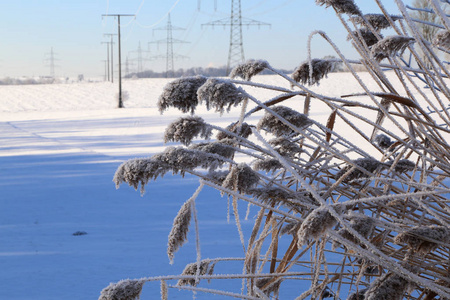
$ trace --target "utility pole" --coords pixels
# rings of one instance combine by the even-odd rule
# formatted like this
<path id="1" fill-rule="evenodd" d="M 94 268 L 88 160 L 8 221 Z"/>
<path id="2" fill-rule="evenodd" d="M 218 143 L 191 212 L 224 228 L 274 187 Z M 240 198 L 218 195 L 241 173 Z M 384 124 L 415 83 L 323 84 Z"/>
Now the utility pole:
<path id="1" fill-rule="evenodd" d="M 245 61 L 243 42 L 242 31 L 242 26 L 245 25 L 248 27 L 251 26 L 270 26 L 270 23 L 265 23 L 250 19 L 242 17 L 241 10 L 241 0 L 231 0 L 231 13 L 230 18 L 227 18 L 211 22 L 206 24 L 202 24 L 202 26 L 230 26 L 230 39 L 228 59 L 227 66 L 227 75 L 230 71 L 234 65 Z"/>
<path id="2" fill-rule="evenodd" d="M 188 42 L 172 38 L 172 31 L 175 30 L 184 30 L 184 28 L 176 27 L 171 24 L 170 14 L 168 14 L 168 21 L 167 26 L 155 29 L 156 30 L 163 30 L 167 31 L 167 38 L 162 40 L 156 41 L 156 43 L 165 42 L 166 44 L 166 77 L 168 78 L 172 76 L 174 76 L 174 62 L 173 43 L 186 43 Z M 186 56 L 176 55 L 177 58 L 184 57 Z"/>
<path id="3" fill-rule="evenodd" d="M 105 14 L 101 16 L 107 16 L 105 17 L 112 16 L 117 17 L 118 23 L 118 49 L 119 69 L 119 93 L 118 97 L 119 99 L 118 104 L 118 108 L 123 108 L 122 93 L 122 87 L 121 68 L 121 44 L 120 25 L 120 17 L 122 16 L 127 17 L 125 16 L 130 16 L 135 17 L 135 15 L 129 14 Z"/>
<path id="4" fill-rule="evenodd" d="M 109 61 L 105 60 L 101 60 L 103 63 L 104 61 L 105 66 L 104 81 L 106 81 L 107 80 L 107 76 L 108 74 L 108 82 L 109 80 Z"/>
<path id="5" fill-rule="evenodd" d="M 111 53 L 110 58 L 111 56 L 110 62 L 111 76 L 111 80 L 112 84 L 114 81 L 113 79 L 114 77 L 113 65 L 114 67 L 113 58 L 113 44 L 114 46 L 113 37 L 114 35 L 118 35 L 117 34 L 113 34 L 109 33 L 108 34 L 104 34 L 104 36 L 110 37 L 111 41 L 106 43 L 108 43 L 112 46 L 110 47 Z M 109 46 L 108 47 L 109 49 Z M 109 76 L 108 77 L 109 79 Z"/>
<path id="6" fill-rule="evenodd" d="M 107 73 L 107 80 L 110 81 L 110 66 L 109 47 L 111 43 L 112 42 L 101 42 L 101 44 L 106 44 L 107 46 L 107 60 L 104 62 L 107 62 L 107 72 L 106 71 L 105 76 L 106 78 L 106 73 Z M 106 82 L 106 79 L 105 80 Z"/>

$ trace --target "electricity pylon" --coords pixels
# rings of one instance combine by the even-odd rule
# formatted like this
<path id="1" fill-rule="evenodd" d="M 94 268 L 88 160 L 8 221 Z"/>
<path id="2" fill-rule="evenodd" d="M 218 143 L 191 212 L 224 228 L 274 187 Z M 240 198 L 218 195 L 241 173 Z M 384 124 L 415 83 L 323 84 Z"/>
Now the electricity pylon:
<path id="1" fill-rule="evenodd" d="M 230 26 L 230 38 L 228 59 L 227 66 L 227 75 L 233 66 L 244 61 L 245 61 L 244 49 L 243 45 L 242 26 L 244 25 L 248 27 L 251 26 L 270 26 L 270 24 L 242 17 L 241 10 L 241 0 L 231 0 L 231 13 L 230 18 L 223 19 L 214 21 L 206 24 L 202 24 L 202 26 Z"/>
<path id="2" fill-rule="evenodd" d="M 174 55 L 175 57 L 176 58 L 186 58 L 186 56 L 179 55 L 173 53 L 173 44 L 176 43 L 188 43 L 188 42 L 172 38 L 172 31 L 175 30 L 184 30 L 184 28 L 176 27 L 171 25 L 170 13 L 168 16 L 168 21 L 167 26 L 155 29 L 156 30 L 163 30 L 167 31 L 167 38 L 154 42 L 157 43 L 162 43 L 162 42 L 166 43 L 166 55 L 161 57 L 167 58 L 166 59 L 166 78 L 174 76 Z"/>
<path id="3" fill-rule="evenodd" d="M 50 53 L 47 53 L 46 56 L 48 56 L 45 60 L 49 62 L 50 72 L 50 76 L 51 78 L 55 78 L 55 60 L 58 60 L 55 57 L 55 53 L 53 51 L 53 47 L 51 47 L 51 49 Z"/>
<path id="4" fill-rule="evenodd" d="M 137 50 L 133 51 L 130 51 L 130 53 L 136 53 L 137 55 L 137 57 L 133 59 L 130 60 L 134 61 L 137 60 L 137 73 L 139 73 L 143 72 L 143 63 L 144 61 L 148 61 L 150 59 L 143 58 L 143 55 L 141 55 L 145 52 L 148 53 L 151 51 L 142 50 L 141 46 L 141 42 L 139 40 L 139 44 Z"/>

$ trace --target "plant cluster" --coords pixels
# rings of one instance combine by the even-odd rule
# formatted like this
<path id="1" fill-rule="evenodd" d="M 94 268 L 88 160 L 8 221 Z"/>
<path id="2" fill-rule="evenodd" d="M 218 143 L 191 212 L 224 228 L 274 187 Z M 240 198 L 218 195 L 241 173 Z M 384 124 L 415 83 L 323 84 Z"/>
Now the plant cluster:
<path id="1" fill-rule="evenodd" d="M 186 146 L 169 147 L 162 153 L 149 158 L 129 160 L 119 167 L 114 178 L 116 184 L 126 183 L 137 189 L 168 172 L 195 175 L 200 179 L 199 187 L 192 197 L 180 208 L 169 236 L 168 255 L 171 260 L 186 241 L 188 229 L 197 228 L 196 199 L 204 186 L 213 187 L 230 199 L 243 250 L 243 256 L 232 258 L 243 263 L 233 274 L 214 274 L 216 268 L 232 259 L 228 258 L 201 259 L 200 250 L 196 258 L 181 275 L 150 278 L 113 285 L 105 288 L 100 299 L 118 299 L 111 296 L 120 287 L 131 289 L 130 295 L 138 298 L 142 282 L 161 281 L 162 299 L 167 299 L 169 288 L 206 292 L 243 299 L 278 299 L 289 282 L 299 282 L 297 299 L 347 298 L 352 299 L 450 299 L 450 214 L 449 199 L 450 151 L 449 72 L 440 58 L 441 52 L 448 51 L 450 23 L 437 0 L 430 0 L 434 12 L 444 21 L 434 45 L 423 39 L 403 2 L 396 0 L 401 16 L 391 16 L 379 1 L 380 14 L 363 14 L 352 0 L 316 0 L 317 4 L 333 9 L 347 31 L 350 41 L 360 56 L 360 60 L 348 60 L 324 32 L 312 32 L 309 42 L 316 36 L 325 39 L 348 68 L 363 92 L 358 94 L 327 96 L 314 92 L 311 85 L 317 84 L 332 68 L 334 61 L 309 58 L 288 77 L 265 61 L 250 60 L 236 67 L 231 73 L 231 79 L 207 78 L 200 76 L 177 79 L 166 86 L 158 104 L 161 112 L 173 107 L 191 115 L 175 121 L 166 130 L 165 141 L 178 142 Z M 202 118 L 193 115 L 200 104 L 221 114 L 238 105 L 242 110 L 239 119 L 225 128 L 206 123 Z M 237 203 L 243 201 L 258 209 L 250 237 L 245 241 Z M 250 81 L 262 70 L 270 70 L 285 80 L 293 89 L 265 85 Z M 242 291 L 227 291 L 207 288 L 207 280 L 242 280 Z M 324 104 L 330 109 L 327 124 L 320 123 L 311 112 L 311 102 Z M 248 92 L 248 86 L 278 92 L 277 96 L 266 100 L 258 99 Z M 334 128 L 337 123 L 348 128 L 366 143 L 358 144 Z M 354 64 L 363 65 L 371 79 L 363 80 L 353 68 Z M 408 52 L 417 65 L 406 64 L 401 55 Z M 282 235 L 289 235 L 290 244 L 284 247 L 280 241 Z M 382 31 L 388 28 L 396 34 L 383 38 Z M 417 52 L 416 46 L 428 57 L 426 63 Z M 368 89 L 368 80 L 376 83 L 377 90 Z M 201 249 L 196 229 L 196 247 Z M 246 158 L 238 163 L 236 154 Z"/>

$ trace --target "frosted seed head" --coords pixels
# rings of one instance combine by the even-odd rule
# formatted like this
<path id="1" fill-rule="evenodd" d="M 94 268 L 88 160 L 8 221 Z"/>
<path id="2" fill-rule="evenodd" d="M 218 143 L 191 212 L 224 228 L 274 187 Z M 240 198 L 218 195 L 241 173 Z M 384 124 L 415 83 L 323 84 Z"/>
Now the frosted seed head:
<path id="1" fill-rule="evenodd" d="M 264 129 L 272 133 L 277 136 L 280 136 L 293 134 L 297 134 L 293 129 L 284 123 L 275 116 L 268 112 L 266 112 L 265 116 L 260 120 L 257 126 L 258 129 Z M 285 119 L 294 126 L 302 129 L 307 127 L 311 125 L 312 121 L 305 115 L 294 110 L 288 107 L 282 106 L 277 106 L 272 108 L 273 111 Z"/>
<path id="2" fill-rule="evenodd" d="M 187 235 L 189 230 L 189 226 L 191 218 L 191 200 L 187 200 L 182 206 L 174 219 L 171 231 L 168 237 L 168 242 L 167 253 L 171 263 L 173 264 L 174 254 L 187 240 Z"/>
<path id="3" fill-rule="evenodd" d="M 295 193 L 292 191 L 287 191 L 283 189 L 276 187 L 263 187 L 257 188 L 250 189 L 246 192 L 259 200 L 263 203 L 272 205 L 283 204 L 289 207 L 295 206 L 295 204 L 289 200 L 295 199 Z"/>
<path id="4" fill-rule="evenodd" d="M 312 76 L 310 76 L 310 62 L 308 61 L 303 62 L 300 66 L 295 69 L 292 75 L 293 80 L 302 84 L 306 84 L 311 85 L 318 84 L 321 79 L 327 76 L 328 73 L 334 69 L 335 63 L 331 61 L 319 59 L 312 59 L 311 63 L 312 67 Z"/>
<path id="5" fill-rule="evenodd" d="M 132 300 L 139 299 L 145 280 L 135 280 L 125 279 L 127 280 L 122 280 L 116 283 L 112 283 L 101 291 L 101 294 L 98 300 L 112 300 L 125 299 Z"/>
<path id="6" fill-rule="evenodd" d="M 223 181 L 225 180 L 229 173 L 229 171 L 211 171 L 206 174 L 204 179 L 210 181 L 211 181 L 219 185 L 222 185 Z"/>
<path id="7" fill-rule="evenodd" d="M 354 164 L 366 170 L 371 173 L 373 173 L 381 164 L 380 162 L 372 158 L 361 158 L 352 161 L 353 163 Z M 366 178 L 368 177 L 368 175 L 360 170 L 355 168 L 344 180 L 344 182 L 347 182 L 355 179 Z M 349 165 L 337 172 L 334 178 L 338 179 L 342 177 L 345 173 L 351 169 L 353 165 Z"/>
<path id="8" fill-rule="evenodd" d="M 364 300 L 365 298 L 365 293 L 366 293 L 368 289 L 366 288 L 367 289 L 362 289 L 358 291 L 351 294 L 350 295 L 347 299 L 348 300 Z"/>
<path id="9" fill-rule="evenodd" d="M 410 286 L 410 282 L 398 275 L 393 273 L 387 273 L 373 281 L 368 289 L 365 294 L 365 300 L 399 300 L 403 299 L 404 294 Z"/>
<path id="10" fill-rule="evenodd" d="M 373 219 L 367 216 L 359 215 L 350 215 L 347 217 L 350 221 L 350 227 L 361 235 L 365 238 L 368 238 L 372 233 L 375 227 L 375 223 Z M 342 237 L 354 243 L 359 244 L 359 240 L 345 228 L 341 228 L 338 232 Z M 340 244 L 337 242 L 333 242 L 333 248 L 337 248 Z M 364 249 L 365 245 L 360 244 Z"/>
<path id="11" fill-rule="evenodd" d="M 236 106 L 242 102 L 246 98 L 245 93 L 242 89 L 237 87 L 229 81 L 215 78 L 210 78 L 198 89 L 197 94 L 200 101 L 205 101 L 207 109 L 215 108 L 216 111 L 222 114 L 225 109 L 229 112 L 232 106 Z"/>
<path id="12" fill-rule="evenodd" d="M 254 166 L 255 170 L 260 171 L 262 170 L 268 172 L 274 172 L 279 169 L 283 168 L 283 166 L 279 161 L 278 159 L 269 158 L 267 159 L 261 160 L 257 160 L 254 164 Z"/>
<path id="13" fill-rule="evenodd" d="M 325 7 L 333 7 L 336 11 L 338 13 L 343 13 L 351 15 L 361 15 L 361 12 L 355 3 L 351 0 L 316 0 L 316 4 L 321 5 L 319 6 L 325 5 Z"/>
<path id="14" fill-rule="evenodd" d="M 181 275 L 193 276 L 197 276 L 197 262 L 187 264 Z M 205 275 L 213 272 L 211 271 L 208 269 L 210 264 L 210 260 L 204 260 L 200 262 L 199 274 L 198 275 Z M 185 279 L 180 279 L 177 284 L 177 285 L 182 286 L 186 285 L 197 286 L 199 282 L 200 281 L 196 281 L 195 277 L 191 278 Z"/>
<path id="15" fill-rule="evenodd" d="M 261 72 L 266 68 L 269 66 L 268 62 L 264 60 L 256 60 L 250 59 L 252 60 L 248 60 L 244 63 L 238 65 L 234 68 L 231 71 L 230 75 L 229 75 L 231 78 L 240 77 L 244 79 L 245 80 L 249 80 L 254 76 Z"/>
<path id="16" fill-rule="evenodd" d="M 294 157 L 299 154 L 305 151 L 300 147 L 298 143 L 294 142 L 290 139 L 285 137 L 286 136 L 281 136 L 270 140 L 269 143 L 279 154 L 283 156 Z"/>
<path id="17" fill-rule="evenodd" d="M 164 141 L 165 143 L 173 141 L 174 142 L 180 142 L 185 145 L 189 145 L 194 138 L 198 136 L 209 139 L 212 133 L 211 127 L 206 124 L 202 118 L 195 116 L 190 116 L 181 118 L 170 124 L 166 129 L 164 137 Z"/>
<path id="18" fill-rule="evenodd" d="M 390 138 L 390 137 L 384 134 L 380 134 L 375 137 L 374 142 L 382 149 L 386 149 L 390 147 L 393 143 L 393 142 Z"/>
<path id="19" fill-rule="evenodd" d="M 353 35 L 357 40 L 357 41 L 361 43 L 364 41 L 365 44 L 369 47 L 373 46 L 375 44 L 379 41 L 378 39 L 374 33 L 367 29 L 360 29 L 356 31 L 353 31 Z M 347 40 L 351 40 L 353 38 L 352 35 L 349 34 L 347 38 Z M 383 37 L 380 34 L 381 38 Z"/>
<path id="20" fill-rule="evenodd" d="M 227 130 L 235 134 L 244 138 L 248 138 L 252 133 L 251 126 L 245 122 L 243 122 L 239 128 L 238 123 L 238 121 L 227 126 L 226 129 Z M 233 136 L 221 131 L 216 136 L 218 140 L 221 140 L 227 138 L 234 138 Z"/>
<path id="21" fill-rule="evenodd" d="M 144 193 L 145 189 L 144 187 L 150 179 L 155 179 L 159 176 L 162 176 L 170 170 L 166 165 L 162 164 L 157 160 L 150 158 L 138 158 L 129 160 L 121 164 L 116 171 L 113 180 L 117 188 L 124 182 L 133 187 L 137 190 L 140 184 L 141 186 L 141 193 Z"/>
<path id="22" fill-rule="evenodd" d="M 313 210 L 305 219 L 301 225 L 297 233 L 299 247 L 305 244 L 310 240 L 316 240 L 322 237 L 326 232 L 337 224 L 337 221 L 325 207 L 320 207 Z"/>
<path id="23" fill-rule="evenodd" d="M 396 55 L 401 55 L 405 49 L 415 41 L 414 38 L 405 36 L 389 36 L 379 41 L 374 45 L 372 46 L 371 50 L 371 54 L 374 59 L 379 62 L 384 59 L 389 57 L 393 57 Z"/>
<path id="24" fill-rule="evenodd" d="M 205 143 L 200 143 L 191 145 L 189 148 L 190 149 L 198 150 L 203 152 L 220 155 L 221 156 L 230 159 L 234 156 L 235 152 L 235 148 L 234 145 L 235 141 L 231 139 L 223 139 L 223 140 Z"/>
<path id="25" fill-rule="evenodd" d="M 447 31 L 441 31 L 435 35 L 434 39 L 433 40 L 433 45 L 438 46 L 436 47 L 441 47 L 447 50 L 450 50 L 450 31 L 446 30 Z"/>
<path id="26" fill-rule="evenodd" d="M 196 76 L 194 77 L 188 77 L 177 79 L 167 84 L 164 88 L 163 92 L 160 96 L 158 102 L 158 108 L 161 113 L 171 107 L 177 108 L 185 113 L 191 112 L 193 114 L 196 108 L 199 103 L 197 96 L 197 92 L 198 88 L 206 82 L 207 78 L 203 76 Z"/>
<path id="27" fill-rule="evenodd" d="M 231 170 L 222 184 L 222 187 L 241 192 L 247 192 L 251 188 L 257 184 L 259 180 L 258 174 L 254 171 L 247 165 L 244 163 L 240 163 L 242 164 L 235 165 Z"/>
<path id="28" fill-rule="evenodd" d="M 390 27 L 391 25 L 388 20 L 384 14 L 365 14 L 364 17 L 373 28 L 378 31 L 382 29 L 385 29 Z M 361 16 L 352 16 L 351 19 L 356 23 L 361 25 L 362 26 L 367 27 L 366 23 Z M 403 17 L 391 15 L 390 18 L 394 21 L 401 19 Z"/>
<path id="29" fill-rule="evenodd" d="M 404 173 L 409 171 L 413 171 L 415 169 L 416 165 L 415 163 L 409 160 L 405 159 L 402 159 L 398 161 L 394 168 L 395 171 L 400 173 Z M 390 167 L 393 163 L 393 161 L 389 161 L 385 163 L 387 164 L 386 165 Z"/>
<path id="30" fill-rule="evenodd" d="M 417 226 L 400 233 L 395 237 L 394 242 L 397 244 L 406 244 L 411 249 L 419 253 L 424 255 L 436 249 L 439 245 L 439 243 L 448 243 L 450 240 L 450 231 L 448 227 L 444 226 Z"/>

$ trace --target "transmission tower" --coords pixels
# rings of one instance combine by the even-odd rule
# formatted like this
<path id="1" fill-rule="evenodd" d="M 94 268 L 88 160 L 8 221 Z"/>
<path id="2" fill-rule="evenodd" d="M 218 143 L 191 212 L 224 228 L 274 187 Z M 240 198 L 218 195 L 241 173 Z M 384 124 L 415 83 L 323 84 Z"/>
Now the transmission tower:
<path id="1" fill-rule="evenodd" d="M 242 29 L 243 24 L 248 27 L 251 26 L 270 26 L 270 24 L 242 17 L 241 10 L 241 0 L 231 0 L 231 13 L 230 18 L 223 19 L 214 21 L 206 24 L 202 24 L 202 26 L 230 26 L 230 39 L 228 59 L 227 66 L 227 75 L 233 66 L 244 61 L 245 61 L 243 42 Z"/>
<path id="2" fill-rule="evenodd" d="M 166 58 L 166 77 L 173 77 L 174 75 L 174 57 L 177 58 L 186 58 L 186 56 L 179 55 L 173 53 L 173 44 L 176 43 L 188 43 L 185 41 L 180 40 L 172 38 L 172 31 L 175 30 L 184 30 L 184 28 L 176 27 L 171 25 L 170 13 L 168 16 L 168 22 L 166 26 L 160 28 L 154 29 L 157 30 L 163 30 L 167 31 L 167 38 L 155 42 L 159 44 L 163 42 L 166 43 L 166 55 L 162 57 Z"/>
<path id="3" fill-rule="evenodd" d="M 134 59 L 132 59 L 130 60 L 137 61 L 137 73 L 139 73 L 143 72 L 143 63 L 144 61 L 148 61 L 149 59 L 143 57 L 143 53 L 148 53 L 151 51 L 142 50 L 141 46 L 141 42 L 139 40 L 139 44 L 137 50 L 133 51 L 130 51 L 130 53 L 136 53 L 137 55 L 138 56 Z"/>
<path id="4" fill-rule="evenodd" d="M 57 60 L 55 57 L 56 54 L 53 51 L 53 47 L 51 47 L 51 49 L 50 53 L 46 53 L 46 57 L 45 61 L 48 61 L 48 65 L 50 68 L 50 76 L 51 78 L 55 78 L 55 60 Z"/>

